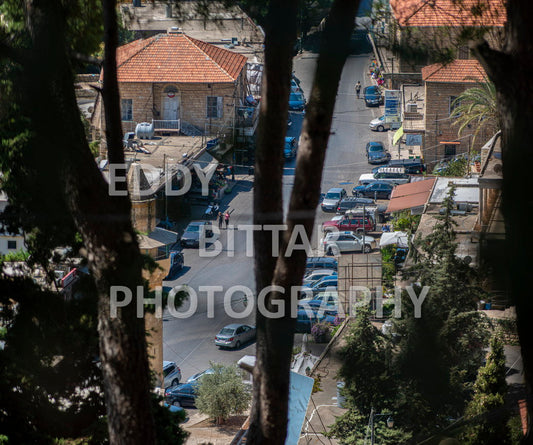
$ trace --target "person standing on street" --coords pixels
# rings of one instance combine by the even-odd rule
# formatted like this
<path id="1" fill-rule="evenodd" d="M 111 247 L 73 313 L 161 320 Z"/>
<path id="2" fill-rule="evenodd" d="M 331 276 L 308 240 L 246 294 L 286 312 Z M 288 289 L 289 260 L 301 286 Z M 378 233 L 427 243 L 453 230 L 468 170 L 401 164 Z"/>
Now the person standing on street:
<path id="1" fill-rule="evenodd" d="M 230 218 L 230 215 L 228 211 L 226 211 L 224 215 L 225 225 L 226 230 L 228 227 L 229 222 Z"/>
<path id="2" fill-rule="evenodd" d="M 357 82 L 355 86 L 355 90 L 357 98 L 359 99 L 360 97 L 361 86 L 360 81 L 357 81 Z"/>
<path id="3" fill-rule="evenodd" d="M 223 218 L 223 216 L 222 212 L 218 212 L 218 227 L 221 228 L 222 228 Z"/>

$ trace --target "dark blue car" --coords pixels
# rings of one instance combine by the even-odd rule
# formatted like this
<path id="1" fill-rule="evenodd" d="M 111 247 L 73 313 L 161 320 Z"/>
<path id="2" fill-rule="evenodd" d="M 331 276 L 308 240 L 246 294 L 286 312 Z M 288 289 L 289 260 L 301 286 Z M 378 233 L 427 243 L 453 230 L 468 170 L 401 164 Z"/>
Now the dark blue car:
<path id="1" fill-rule="evenodd" d="M 367 156 L 369 164 L 377 164 L 386 163 L 390 161 L 391 157 L 390 153 L 388 153 L 381 142 L 369 142 L 366 147 Z"/>
<path id="2" fill-rule="evenodd" d="M 306 102 L 305 99 L 304 95 L 300 92 L 293 92 L 295 93 L 290 93 L 289 100 L 289 110 L 293 110 L 300 111 L 304 110 Z"/>
<path id="3" fill-rule="evenodd" d="M 390 199 L 391 194 L 394 187 L 394 185 L 387 182 L 377 181 L 366 185 L 358 186 L 354 187 L 352 192 L 354 196 L 365 197 L 376 199 Z"/>
<path id="4" fill-rule="evenodd" d="M 321 311 L 317 312 L 308 310 L 299 310 L 297 313 L 296 328 L 296 332 L 301 333 L 310 333 L 313 325 L 319 322 L 326 322 L 332 324 L 334 324 L 336 316 L 335 312 L 325 311 Z"/>
<path id="5" fill-rule="evenodd" d="M 178 406 L 184 406 L 195 407 L 195 400 L 197 396 L 197 381 L 192 383 L 178 384 L 178 385 L 168 388 L 165 393 L 165 398 L 167 403 L 171 405 Z"/>
<path id="6" fill-rule="evenodd" d="M 384 101 L 380 88 L 376 84 L 371 86 L 365 87 L 364 92 L 364 98 L 366 106 L 377 106 L 382 105 Z"/>

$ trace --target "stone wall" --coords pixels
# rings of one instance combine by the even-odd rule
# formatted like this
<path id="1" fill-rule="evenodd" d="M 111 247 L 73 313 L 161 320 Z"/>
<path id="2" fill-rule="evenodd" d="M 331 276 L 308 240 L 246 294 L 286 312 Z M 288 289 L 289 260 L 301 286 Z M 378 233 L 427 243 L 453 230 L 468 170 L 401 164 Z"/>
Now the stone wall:
<path id="1" fill-rule="evenodd" d="M 136 201 L 132 201 L 132 220 L 134 227 L 134 229 L 142 233 L 150 233 L 155 229 L 156 225 L 156 199 L 148 199 L 150 200 Z"/>

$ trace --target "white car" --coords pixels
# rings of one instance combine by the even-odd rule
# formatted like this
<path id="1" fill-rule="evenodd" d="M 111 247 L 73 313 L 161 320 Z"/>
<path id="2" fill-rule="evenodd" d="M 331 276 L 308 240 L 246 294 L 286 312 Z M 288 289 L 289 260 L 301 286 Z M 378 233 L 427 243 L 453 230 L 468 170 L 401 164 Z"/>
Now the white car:
<path id="1" fill-rule="evenodd" d="M 163 365 L 164 387 L 166 388 L 178 385 L 181 379 L 181 369 L 177 366 L 175 362 L 167 361 L 163 361 Z"/>
<path id="2" fill-rule="evenodd" d="M 385 116 L 383 115 L 373 120 L 369 123 L 369 128 L 374 131 L 382 132 L 390 129 L 390 123 L 385 122 Z"/>
<path id="3" fill-rule="evenodd" d="M 323 239 L 323 244 L 324 250 L 327 255 L 336 255 L 342 252 L 356 251 L 367 253 L 371 252 L 376 245 L 375 238 L 366 235 L 363 242 L 363 235 L 358 235 L 351 231 L 346 231 L 344 232 L 328 232 Z"/>
<path id="4" fill-rule="evenodd" d="M 337 275 L 337 271 L 332 269 L 318 269 L 320 270 L 315 270 L 311 271 L 308 275 L 304 276 L 303 282 L 303 286 L 311 286 L 323 278 L 327 276 Z"/>

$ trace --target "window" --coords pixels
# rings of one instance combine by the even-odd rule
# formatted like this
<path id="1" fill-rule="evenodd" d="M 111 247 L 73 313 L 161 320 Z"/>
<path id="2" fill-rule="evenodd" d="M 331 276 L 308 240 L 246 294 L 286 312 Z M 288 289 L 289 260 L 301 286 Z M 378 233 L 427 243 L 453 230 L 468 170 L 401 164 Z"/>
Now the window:
<path id="1" fill-rule="evenodd" d="M 7 248 L 11 250 L 16 250 L 17 248 L 17 244 L 16 240 L 8 240 L 7 243 Z"/>
<path id="2" fill-rule="evenodd" d="M 450 96 L 449 99 L 449 115 L 451 115 L 454 111 L 460 104 L 460 101 L 456 102 L 454 102 L 457 98 L 457 96 Z"/>
<path id="3" fill-rule="evenodd" d="M 223 98 L 215 96 L 207 96 L 207 102 L 206 117 L 209 118 L 218 119 L 222 118 L 223 114 Z"/>
<path id="4" fill-rule="evenodd" d="M 131 99 L 122 99 L 121 102 L 121 109 L 122 121 L 132 121 L 133 119 L 133 100 Z"/>
<path id="5" fill-rule="evenodd" d="M 445 159 L 449 159 L 455 156 L 456 154 L 456 145 L 446 144 L 445 143 L 444 150 L 444 155 Z"/>

